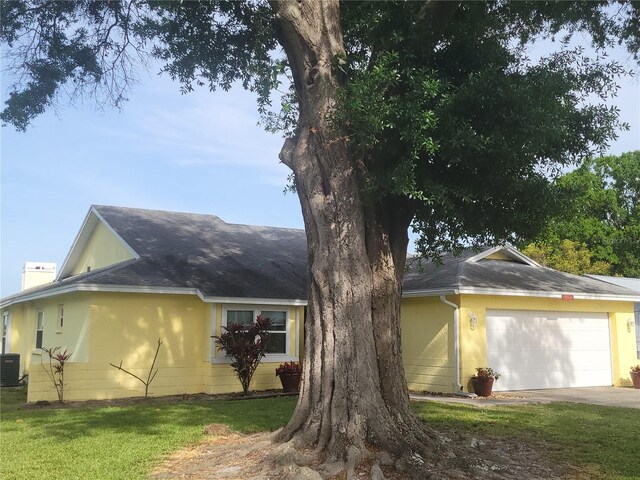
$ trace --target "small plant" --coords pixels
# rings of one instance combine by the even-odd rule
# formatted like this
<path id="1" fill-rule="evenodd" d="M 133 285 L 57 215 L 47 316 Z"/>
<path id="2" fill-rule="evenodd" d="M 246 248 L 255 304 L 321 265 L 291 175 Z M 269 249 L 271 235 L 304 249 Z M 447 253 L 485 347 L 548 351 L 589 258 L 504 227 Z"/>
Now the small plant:
<path id="1" fill-rule="evenodd" d="M 282 364 L 276 368 L 276 376 L 287 375 L 297 374 L 301 374 L 302 370 L 301 365 L 297 362 L 287 362 Z"/>
<path id="2" fill-rule="evenodd" d="M 246 325 L 233 323 L 223 328 L 224 332 L 219 336 L 212 336 L 216 341 L 216 346 L 218 351 L 223 351 L 227 357 L 232 360 L 231 366 L 234 370 L 242 386 L 244 395 L 248 396 L 250 383 L 254 373 L 263 357 L 265 356 L 271 323 L 270 319 L 258 316 L 255 321 L 250 325 Z"/>
<path id="3" fill-rule="evenodd" d="M 64 403 L 64 368 L 67 362 L 73 354 L 65 349 L 64 352 L 60 352 L 62 347 L 44 348 L 41 349 L 49 356 L 49 362 L 47 366 L 42 363 L 42 356 L 41 359 L 41 363 L 45 371 L 55 387 L 59 402 Z"/>
<path id="4" fill-rule="evenodd" d="M 117 365 L 110 363 L 110 365 L 126 373 L 140 381 L 145 387 L 144 398 L 148 398 L 148 393 L 149 387 L 152 382 L 155 378 L 159 369 L 153 370 L 159 353 L 160 348 L 163 343 L 159 337 L 157 345 L 156 351 L 150 368 L 146 380 L 139 377 L 133 373 L 127 370 L 122 367 L 122 361 Z"/>
<path id="5" fill-rule="evenodd" d="M 496 381 L 500 378 L 501 375 L 495 372 L 492 368 L 486 367 L 476 367 L 476 374 L 472 377 L 483 381 L 487 381 L 492 379 Z"/>
<path id="6" fill-rule="evenodd" d="M 630 372 L 633 373 L 640 373 L 640 364 L 633 366 L 630 368 Z"/>

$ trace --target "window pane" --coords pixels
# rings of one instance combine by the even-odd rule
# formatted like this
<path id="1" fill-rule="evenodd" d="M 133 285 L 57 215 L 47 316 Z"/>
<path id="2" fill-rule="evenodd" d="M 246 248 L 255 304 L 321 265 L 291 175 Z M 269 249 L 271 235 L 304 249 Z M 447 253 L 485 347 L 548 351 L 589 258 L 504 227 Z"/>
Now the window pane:
<path id="1" fill-rule="evenodd" d="M 38 311 L 37 314 L 37 330 L 42 330 L 43 328 L 43 311 Z"/>
<path id="2" fill-rule="evenodd" d="M 43 334 L 42 330 L 38 330 L 36 333 L 36 348 L 42 348 Z"/>
<path id="3" fill-rule="evenodd" d="M 286 333 L 270 333 L 266 349 L 266 353 L 275 353 L 286 354 Z"/>
<path id="4" fill-rule="evenodd" d="M 243 325 L 248 325 L 252 324 L 254 320 L 253 317 L 253 310 L 227 310 L 227 325 L 235 323 Z"/>
<path id="5" fill-rule="evenodd" d="M 286 323 L 287 311 L 268 311 L 262 310 L 261 314 L 263 318 L 268 318 L 271 320 L 271 324 L 270 331 L 286 331 Z"/>

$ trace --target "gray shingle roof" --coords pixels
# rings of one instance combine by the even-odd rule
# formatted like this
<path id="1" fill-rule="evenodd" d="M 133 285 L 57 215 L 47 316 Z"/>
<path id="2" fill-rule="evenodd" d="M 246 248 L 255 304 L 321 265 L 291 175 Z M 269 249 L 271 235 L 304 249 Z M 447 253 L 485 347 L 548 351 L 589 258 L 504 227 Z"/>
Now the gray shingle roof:
<path id="1" fill-rule="evenodd" d="M 206 296 L 287 299 L 306 299 L 307 270 L 306 239 L 304 230 L 229 224 L 215 216 L 106 206 L 93 207 L 109 225 L 141 257 L 120 268 L 107 269 L 100 275 L 83 281 L 108 285 L 141 285 L 153 287 L 168 287 L 197 288 Z"/>
<path id="2" fill-rule="evenodd" d="M 139 258 L 70 277 L 5 298 L 2 303 L 13 303 L 25 297 L 68 286 L 97 285 L 108 287 L 132 287 L 197 289 L 206 297 L 300 300 L 307 299 L 307 266 L 306 237 L 303 230 L 230 224 L 215 216 L 108 206 L 92 206 L 98 215 L 138 254 Z M 409 258 L 403 284 L 404 292 L 467 290 L 514 292 L 581 293 L 592 295 L 637 296 L 635 292 L 622 287 L 590 278 L 577 276 L 522 262 L 484 259 L 477 261 L 477 251 L 467 250 L 459 256 L 444 254 L 441 265 Z"/>
<path id="3" fill-rule="evenodd" d="M 470 261 L 478 253 L 468 250 L 458 257 L 448 254 L 442 256 L 442 265 L 412 259 L 408 261 L 408 265 L 403 284 L 404 291 L 471 289 L 500 290 L 518 292 L 526 291 L 533 292 L 575 293 L 597 295 L 614 295 L 637 296 L 637 293 L 623 287 L 610 284 L 588 277 L 573 275 L 548 268 L 510 261 L 484 259 L 479 261 Z"/>

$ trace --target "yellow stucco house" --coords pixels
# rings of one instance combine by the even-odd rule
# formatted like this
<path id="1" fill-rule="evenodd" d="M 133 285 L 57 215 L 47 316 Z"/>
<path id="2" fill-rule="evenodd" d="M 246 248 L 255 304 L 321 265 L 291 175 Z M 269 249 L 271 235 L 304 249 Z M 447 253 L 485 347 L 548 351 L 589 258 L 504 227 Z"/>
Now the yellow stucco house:
<path id="1" fill-rule="evenodd" d="M 147 373 L 159 338 L 163 342 L 157 364 L 159 372 L 149 391 L 153 395 L 232 392 L 241 390 L 226 358 L 216 350 L 212 339 L 227 322 L 251 322 L 259 313 L 273 319 L 269 351 L 253 378 L 252 390 L 279 388 L 274 368 L 284 361 L 299 360 L 303 352 L 303 325 L 306 301 L 306 239 L 302 230 L 229 224 L 214 216 L 92 205 L 55 281 L 1 299 L 3 353 L 20 353 L 20 368 L 29 374 L 28 401 L 53 400 L 57 396 L 42 367 L 43 347 L 61 347 L 73 353 L 65 371 L 65 399 L 100 399 L 142 395 L 142 384 L 108 364 L 118 364 L 141 376 Z M 628 367 L 639 362 L 633 302 L 640 302 L 639 293 L 595 279 L 566 274 L 542 267 L 509 246 L 443 257 L 442 266 L 410 260 L 403 287 L 402 325 L 404 365 L 410 389 L 446 392 L 470 391 L 469 379 L 478 366 L 490 366 L 502 374 L 495 390 L 629 384 Z"/>

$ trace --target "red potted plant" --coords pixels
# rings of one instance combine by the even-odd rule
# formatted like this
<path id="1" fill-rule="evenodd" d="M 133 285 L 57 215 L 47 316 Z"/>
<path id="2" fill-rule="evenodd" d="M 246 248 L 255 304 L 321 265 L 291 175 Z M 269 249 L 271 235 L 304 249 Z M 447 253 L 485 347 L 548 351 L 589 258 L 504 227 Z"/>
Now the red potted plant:
<path id="1" fill-rule="evenodd" d="M 298 392 L 299 388 L 302 370 L 301 369 L 301 365 L 297 362 L 286 362 L 276 368 L 276 376 L 280 377 L 282 385 L 284 391 L 288 393 Z"/>
<path id="2" fill-rule="evenodd" d="M 633 387 L 633 388 L 638 389 L 640 389 L 640 364 L 634 366 L 632 366 L 630 370 L 630 376 L 632 381 Z"/>
<path id="3" fill-rule="evenodd" d="M 500 375 L 491 368 L 487 367 L 477 367 L 475 375 L 471 377 L 471 382 L 475 393 L 479 396 L 491 396 L 492 392 L 493 383 L 499 379 Z"/>

